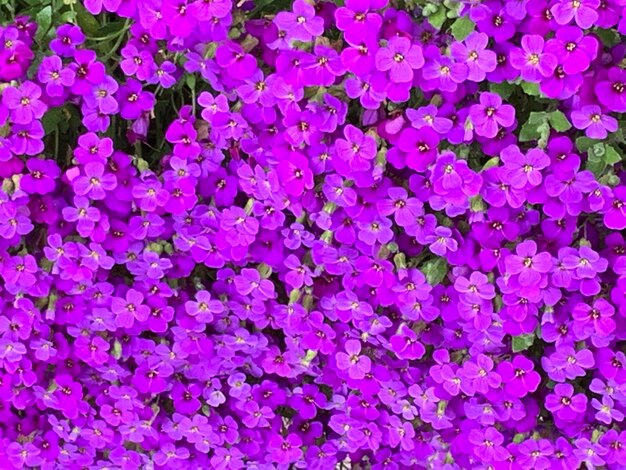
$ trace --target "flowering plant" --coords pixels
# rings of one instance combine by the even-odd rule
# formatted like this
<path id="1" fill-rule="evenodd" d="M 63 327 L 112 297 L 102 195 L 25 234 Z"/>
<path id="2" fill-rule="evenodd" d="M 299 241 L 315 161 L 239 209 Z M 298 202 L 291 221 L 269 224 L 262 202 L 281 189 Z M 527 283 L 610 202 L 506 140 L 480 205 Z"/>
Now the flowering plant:
<path id="1" fill-rule="evenodd" d="M 626 469 L 626 240 L 626 173 L 622 156 L 626 148 L 626 0 L 344 0 L 83 0 L 0 0 L 0 142 L 0 469 L 333 469 Z"/>

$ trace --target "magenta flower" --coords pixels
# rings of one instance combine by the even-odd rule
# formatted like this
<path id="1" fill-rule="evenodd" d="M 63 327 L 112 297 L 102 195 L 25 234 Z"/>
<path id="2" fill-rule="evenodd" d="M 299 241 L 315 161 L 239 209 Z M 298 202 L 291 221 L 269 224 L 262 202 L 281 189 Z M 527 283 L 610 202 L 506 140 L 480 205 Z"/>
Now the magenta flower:
<path id="1" fill-rule="evenodd" d="M 73 180 L 72 185 L 77 196 L 86 196 L 93 200 L 103 200 L 106 196 L 106 191 L 110 191 L 116 188 L 117 182 L 115 175 L 105 172 L 105 167 L 100 163 L 95 162 L 86 164 L 82 175 Z"/>
<path id="2" fill-rule="evenodd" d="M 608 110 L 616 112 L 626 112 L 626 70 L 617 67 L 613 67 L 609 69 L 608 75 L 606 80 L 601 80 L 595 84 L 595 92 L 597 97 L 601 104 L 605 106 Z"/>
<path id="3" fill-rule="evenodd" d="M 338 368 L 343 371 L 347 371 L 348 375 L 351 379 L 362 379 L 370 372 L 372 365 L 370 358 L 364 355 L 360 355 L 361 349 L 361 343 L 357 340 L 352 339 L 345 342 L 345 352 L 341 351 L 336 353 L 335 358 Z"/>
<path id="4" fill-rule="evenodd" d="M 477 134 L 488 138 L 492 138 L 496 136 L 500 128 L 499 126 L 504 127 L 509 127 L 513 125 L 515 118 L 515 110 L 512 105 L 503 104 L 500 96 L 494 93 L 485 92 L 480 94 L 479 103 L 471 106 L 470 111 L 470 117 L 474 125 L 474 129 Z"/>
<path id="5" fill-rule="evenodd" d="M 29 125 L 35 119 L 40 119 L 48 108 L 40 99 L 41 95 L 41 90 L 39 86 L 30 81 L 26 81 L 18 87 L 9 87 L 4 90 L 2 94 L 2 104 L 7 107 L 10 111 L 11 120 L 17 124 Z"/>
<path id="6" fill-rule="evenodd" d="M 479 82 L 484 80 L 487 73 L 492 72 L 496 69 L 497 63 L 497 57 L 495 52 L 487 49 L 489 38 L 485 33 L 473 32 L 462 42 L 454 42 L 451 46 L 451 55 L 460 63 L 465 63 L 468 70 L 468 79 L 472 81 Z"/>
<path id="7" fill-rule="evenodd" d="M 573 421 L 586 411 L 587 403 L 587 397 L 580 393 L 574 395 L 574 387 L 569 384 L 557 384 L 554 389 L 554 393 L 549 394 L 546 398 L 545 405 L 547 409 L 560 419 L 567 421 Z"/>
<path id="8" fill-rule="evenodd" d="M 317 17 L 314 7 L 304 0 L 296 0 L 293 4 L 293 12 L 280 11 L 275 17 L 274 22 L 280 29 L 287 32 L 287 38 L 306 42 L 316 37 L 322 35 L 324 28 L 324 22 L 321 17 Z"/>
<path id="9" fill-rule="evenodd" d="M 603 113 L 601 107 L 597 105 L 586 105 L 577 110 L 573 110 L 571 116 L 573 125 L 578 129 L 585 130 L 585 134 L 590 138 L 597 139 L 605 139 L 609 132 L 615 132 L 618 128 L 618 121 L 613 117 Z"/>
<path id="10" fill-rule="evenodd" d="M 599 45 L 597 39 L 592 36 L 586 36 L 582 30 L 574 26 L 570 26 L 557 29 L 555 37 L 546 43 L 546 51 L 553 53 L 559 59 L 559 63 L 563 65 L 563 70 L 566 74 L 571 75 L 586 71 L 589 67 L 591 62 L 597 57 Z"/>
<path id="11" fill-rule="evenodd" d="M 517 246 L 515 255 L 511 254 L 504 259 L 507 272 L 513 275 L 517 275 L 521 285 L 528 286 L 536 284 L 544 274 L 548 273 L 552 269 L 553 263 L 552 256 L 546 252 L 537 253 L 537 244 L 531 240 L 527 240 Z"/>
<path id="12" fill-rule="evenodd" d="M 59 168 L 55 161 L 49 160 L 30 159 L 26 162 L 29 173 L 23 176 L 20 181 L 20 186 L 26 191 L 32 194 L 47 194 L 53 192 L 56 186 L 56 181 L 61 173 Z"/>
<path id="13" fill-rule="evenodd" d="M 382 19 L 380 15 L 371 10 L 381 8 L 386 4 L 386 0 L 347 0 L 344 6 L 337 8 L 334 15 L 337 29 L 344 32 L 344 37 L 352 43 L 356 43 L 378 31 L 382 24 Z"/>
<path id="14" fill-rule="evenodd" d="M 574 19 L 577 25 L 583 29 L 590 29 L 599 17 L 597 10 L 600 4 L 600 0 L 559 0 L 550 10 L 557 24 L 562 25 L 567 25 Z"/>
<path id="15" fill-rule="evenodd" d="M 424 57 L 420 46 L 412 43 L 407 37 L 393 37 L 389 41 L 386 47 L 382 47 L 377 51 L 375 59 L 377 69 L 383 71 L 388 71 L 391 81 L 395 83 L 401 83 L 413 81 L 414 70 L 420 69 L 425 63 Z"/>
<path id="16" fill-rule="evenodd" d="M 511 362 L 506 361 L 499 364 L 497 371 L 500 375 L 505 386 L 505 391 L 513 397 L 523 397 L 530 393 L 534 392 L 538 387 L 541 381 L 541 376 L 534 370 L 534 363 L 523 355 L 516 355 Z"/>
<path id="17" fill-rule="evenodd" d="M 549 77 L 554 71 L 559 63 L 557 57 L 553 54 L 544 50 L 545 42 L 541 36 L 537 35 L 525 35 L 521 41 L 521 48 L 515 48 L 511 50 L 510 55 L 511 66 L 520 71 L 521 79 L 532 82 L 537 82 L 541 81 L 542 77 Z"/>

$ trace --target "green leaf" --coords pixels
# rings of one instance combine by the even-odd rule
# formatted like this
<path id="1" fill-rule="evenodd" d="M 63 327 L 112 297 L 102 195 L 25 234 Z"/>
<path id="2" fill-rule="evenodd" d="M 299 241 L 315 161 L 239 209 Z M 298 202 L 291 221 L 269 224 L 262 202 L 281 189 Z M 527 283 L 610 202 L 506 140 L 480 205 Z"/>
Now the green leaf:
<path id="1" fill-rule="evenodd" d="M 538 140 L 543 137 L 547 138 L 547 134 L 549 134 L 549 125 L 547 124 L 548 116 L 546 112 L 531 112 L 527 121 L 521 128 L 519 136 L 519 140 L 523 142 Z"/>
<path id="2" fill-rule="evenodd" d="M 588 156 L 585 168 L 593 173 L 597 178 L 601 177 L 607 166 L 612 166 L 622 161 L 622 157 L 614 147 L 601 143 L 596 143 L 587 148 L 587 154 Z"/>
<path id="3" fill-rule="evenodd" d="M 585 169 L 591 171 L 597 179 L 598 178 L 603 174 L 605 167 L 606 169 L 606 164 L 601 160 L 596 160 L 588 159 L 585 165 Z"/>
<path id="4" fill-rule="evenodd" d="M 50 29 L 52 22 L 52 15 L 53 11 L 51 6 L 49 5 L 39 10 L 39 11 L 36 15 L 36 21 L 38 28 L 35 36 L 36 40 L 40 43 L 44 40 Z"/>
<path id="5" fill-rule="evenodd" d="M 600 39 L 603 42 L 604 46 L 609 47 L 609 48 L 614 46 L 620 42 L 620 36 L 615 30 L 611 29 L 605 29 L 597 28 L 594 32 Z"/>
<path id="6" fill-rule="evenodd" d="M 187 74 L 185 78 L 185 82 L 188 88 L 192 90 L 195 90 L 196 84 L 196 75 L 194 74 Z"/>
<path id="7" fill-rule="evenodd" d="M 47 111 L 42 118 L 42 122 L 44 129 L 45 133 L 48 134 L 54 131 L 64 118 L 61 108 L 52 108 Z"/>
<path id="8" fill-rule="evenodd" d="M 499 94 L 506 101 L 512 94 L 514 90 L 514 85 L 507 82 L 502 82 L 500 83 L 494 83 L 490 84 L 490 90 L 495 93 Z"/>
<path id="9" fill-rule="evenodd" d="M 597 143 L 598 142 L 594 140 L 587 137 L 580 137 L 576 139 L 576 145 L 577 149 L 581 152 L 586 152 L 591 147 Z"/>
<path id="10" fill-rule="evenodd" d="M 94 36 L 98 38 L 113 37 L 124 29 L 125 21 L 118 20 L 120 21 L 115 21 L 108 23 L 97 30 Z"/>
<path id="11" fill-rule="evenodd" d="M 80 27 L 84 33 L 88 36 L 93 36 L 97 33 L 100 28 L 99 24 L 95 17 L 88 12 L 81 2 L 76 2 L 74 5 L 74 9 L 76 12 L 77 22 Z"/>
<path id="12" fill-rule="evenodd" d="M 529 82 L 522 81 L 524 82 L 521 82 L 521 87 L 525 94 L 529 95 L 530 96 L 539 96 L 540 94 L 539 88 L 538 84 Z"/>
<path id="13" fill-rule="evenodd" d="M 611 166 L 618 163 L 622 161 L 622 157 L 613 146 L 605 146 L 605 150 L 604 160 L 607 165 L 611 165 Z"/>
<path id="14" fill-rule="evenodd" d="M 571 123 L 567 120 L 566 116 L 560 111 L 557 110 L 549 114 L 549 120 L 552 127 L 554 129 L 558 132 L 563 132 L 568 130 L 572 127 Z"/>
<path id="15" fill-rule="evenodd" d="M 447 19 L 446 12 L 446 7 L 440 6 L 434 13 L 428 16 L 428 20 L 433 27 L 439 30 Z"/>
<path id="16" fill-rule="evenodd" d="M 453 36 L 457 41 L 463 41 L 475 28 L 475 23 L 468 18 L 469 17 L 464 16 L 457 19 L 452 25 L 450 29 Z"/>
<path id="17" fill-rule="evenodd" d="M 446 259 L 442 257 L 438 257 L 438 258 L 430 260 L 423 264 L 421 269 L 430 285 L 435 285 L 441 283 L 447 274 L 449 269 Z"/>
<path id="18" fill-rule="evenodd" d="M 534 343 L 535 337 L 535 333 L 525 334 L 512 337 L 512 349 L 514 353 L 526 350 Z"/>

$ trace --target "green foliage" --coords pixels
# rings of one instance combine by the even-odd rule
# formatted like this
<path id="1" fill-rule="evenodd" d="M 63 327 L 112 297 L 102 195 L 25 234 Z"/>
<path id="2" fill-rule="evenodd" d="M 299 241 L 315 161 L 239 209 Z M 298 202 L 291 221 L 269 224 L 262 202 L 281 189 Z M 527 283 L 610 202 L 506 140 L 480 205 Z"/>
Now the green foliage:
<path id="1" fill-rule="evenodd" d="M 39 10 L 35 17 L 38 28 L 35 37 L 36 41 L 40 44 L 44 43 L 46 38 L 51 31 L 53 11 L 51 5 L 49 5 L 44 7 Z"/>
<path id="2" fill-rule="evenodd" d="M 601 142 L 592 145 L 587 148 L 587 154 L 588 158 L 586 164 L 586 169 L 591 171 L 596 177 L 600 177 L 603 174 L 607 167 L 610 167 L 622 161 L 622 157 L 614 147 Z"/>
<path id="3" fill-rule="evenodd" d="M 508 82 L 503 82 L 499 83 L 494 83 L 490 84 L 490 90 L 495 93 L 499 94 L 503 100 L 507 100 L 511 96 L 515 89 L 514 85 Z"/>
<path id="4" fill-rule="evenodd" d="M 461 41 L 465 39 L 475 28 L 475 24 L 467 17 L 464 16 L 459 18 L 452 24 L 451 28 L 451 32 L 453 36 L 457 41 Z"/>
<path id="5" fill-rule="evenodd" d="M 515 353 L 523 351 L 531 347 L 535 340 L 535 333 L 529 334 L 524 334 L 512 337 L 512 349 Z"/>
<path id="6" fill-rule="evenodd" d="M 421 270 L 425 276 L 430 285 L 435 285 L 441 283 L 447 274 L 449 269 L 448 263 L 445 258 L 441 257 L 437 257 L 426 262 L 421 266 Z"/>
<path id="7" fill-rule="evenodd" d="M 531 112 L 527 121 L 520 130 L 519 139 L 522 142 L 537 141 L 539 147 L 545 147 L 549 136 L 551 128 L 559 132 L 563 132 L 569 130 L 572 126 L 563 113 L 559 110 L 550 112 Z"/>

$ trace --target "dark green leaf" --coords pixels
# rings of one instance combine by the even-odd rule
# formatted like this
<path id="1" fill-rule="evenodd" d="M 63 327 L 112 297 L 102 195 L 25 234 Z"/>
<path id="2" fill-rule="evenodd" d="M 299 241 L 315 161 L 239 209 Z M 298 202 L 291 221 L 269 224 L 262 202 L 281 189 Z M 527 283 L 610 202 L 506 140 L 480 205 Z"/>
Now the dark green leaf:
<path id="1" fill-rule="evenodd" d="M 84 6 L 79 2 L 74 3 L 74 9 L 76 13 L 77 21 L 78 24 L 87 36 L 94 36 L 99 31 L 100 27 L 98 22 L 95 17 L 88 12 Z"/>
<path id="2" fill-rule="evenodd" d="M 615 30 L 611 29 L 602 29 L 598 28 L 593 32 L 598 36 L 605 46 L 610 48 L 614 46 L 620 42 L 620 36 Z"/>
<path id="3" fill-rule="evenodd" d="M 119 33 L 123 30 L 125 23 L 124 21 L 113 21 L 101 27 L 96 31 L 95 36 L 98 38 L 110 37 L 114 37 L 118 33 Z"/>
<path id="4" fill-rule="evenodd" d="M 64 118 L 61 108 L 51 108 L 46 112 L 42 118 L 42 122 L 44 129 L 45 133 L 48 134 L 55 130 L 59 124 Z"/>
<path id="5" fill-rule="evenodd" d="M 491 91 L 498 94 L 505 100 L 510 97 L 514 90 L 514 85 L 507 82 L 500 83 L 492 83 L 490 86 Z"/>
<path id="6" fill-rule="evenodd" d="M 35 38 L 40 43 L 44 40 L 49 31 L 51 27 L 52 21 L 52 15 L 53 11 L 51 6 L 49 4 L 48 6 L 41 8 L 36 15 L 36 22 L 38 27 Z"/>
<path id="7" fill-rule="evenodd" d="M 591 147 L 597 143 L 598 142 L 594 140 L 587 137 L 580 137 L 576 139 L 576 145 L 577 149 L 581 152 L 585 152 Z"/>
<path id="8" fill-rule="evenodd" d="M 464 16 L 457 19 L 452 25 L 450 29 L 453 36 L 457 41 L 461 41 L 465 39 L 475 28 L 475 24 L 468 17 Z"/>

